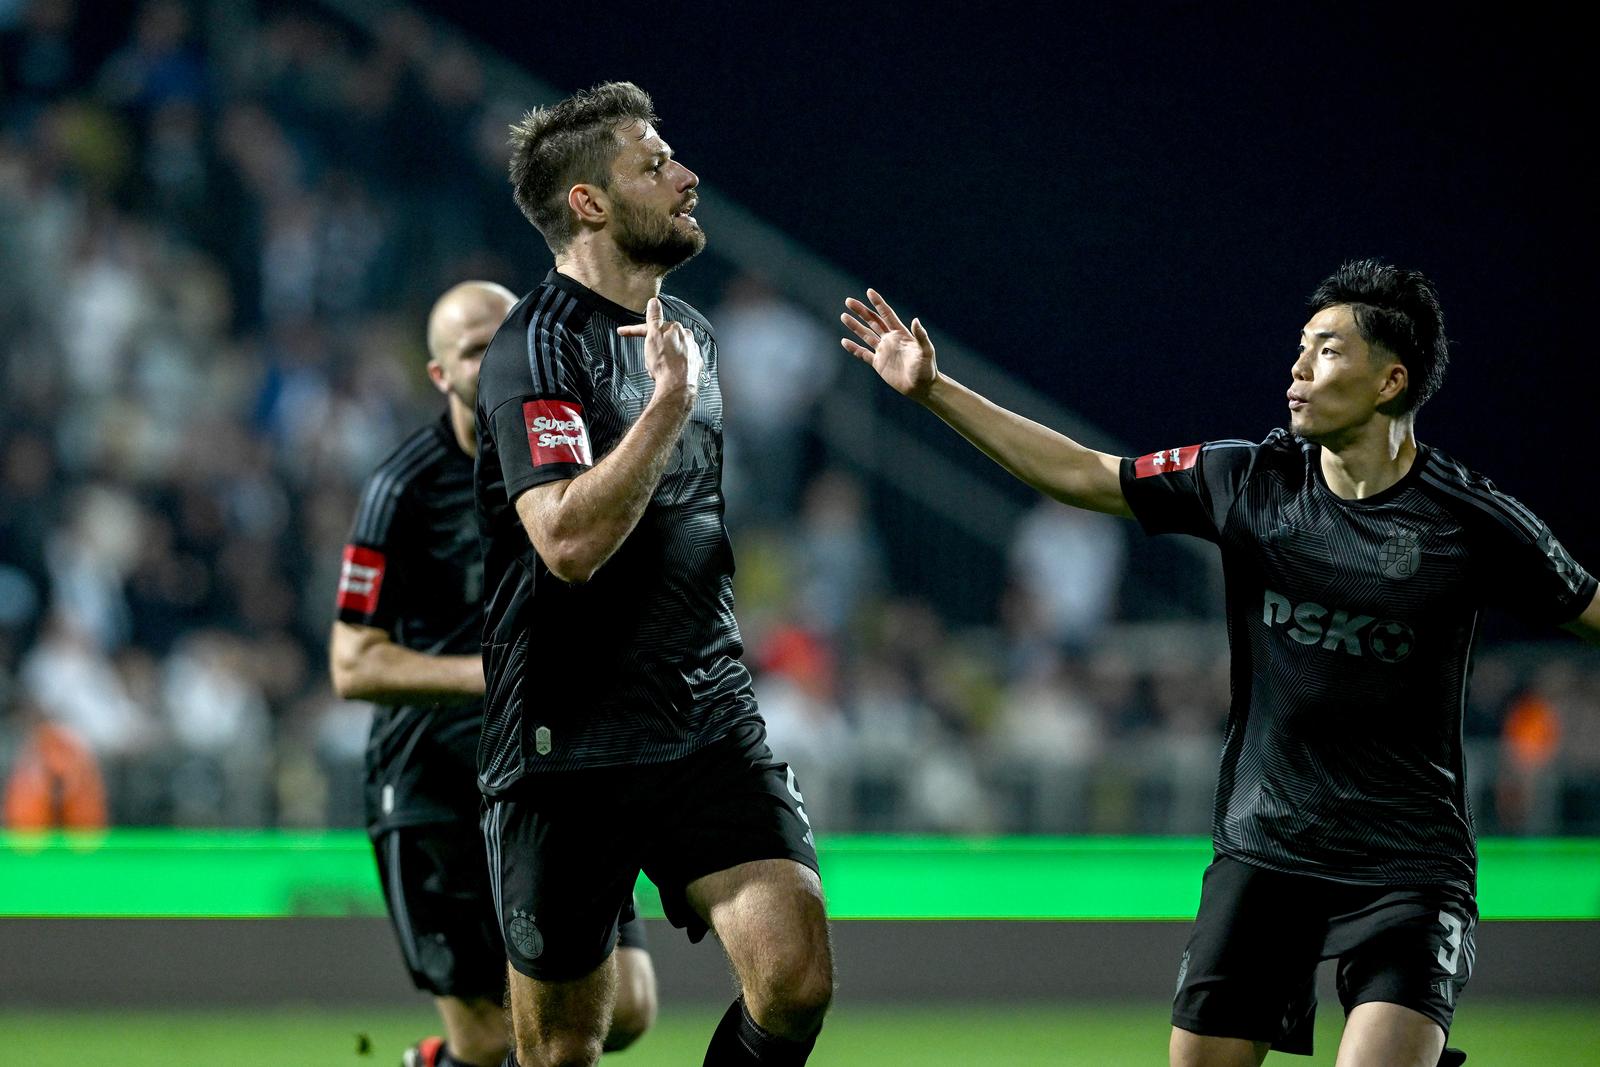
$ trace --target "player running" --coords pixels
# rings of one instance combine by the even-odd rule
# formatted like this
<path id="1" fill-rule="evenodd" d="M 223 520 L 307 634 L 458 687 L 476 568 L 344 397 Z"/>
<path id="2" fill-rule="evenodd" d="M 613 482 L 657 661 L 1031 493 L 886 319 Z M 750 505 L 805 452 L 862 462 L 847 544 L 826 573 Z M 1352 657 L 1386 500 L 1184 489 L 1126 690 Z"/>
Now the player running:
<path id="1" fill-rule="evenodd" d="M 476 785 L 476 753 L 481 725 L 484 678 L 480 649 L 483 568 L 472 500 L 475 396 L 482 353 L 516 298 L 499 285 L 468 281 L 449 290 L 435 305 L 428 321 L 428 375 L 449 404 L 445 415 L 414 433 L 380 465 L 366 483 L 344 557 L 330 648 L 330 672 L 339 696 L 375 702 L 374 717 L 366 761 L 366 812 L 391 920 L 416 987 L 433 993 L 446 1034 L 425 1039 L 405 1053 L 404 1067 L 498 1067 L 510 1046 L 504 1010 L 505 964 L 479 824 L 481 798 Z M 606 1048 L 624 1048 L 648 1028 L 655 1012 L 655 981 L 640 922 L 623 928 L 619 1000 Z"/>
<path id="2" fill-rule="evenodd" d="M 554 252 L 555 268 L 512 311 L 484 357 L 478 407 L 477 501 L 485 538 L 487 711 L 480 760 L 481 785 L 490 800 L 485 826 L 508 957 L 516 1055 L 523 1066 L 592 1064 L 599 1055 L 618 980 L 612 949 L 641 867 L 659 888 L 668 919 L 695 940 L 715 930 L 742 989 L 710 1040 L 706 1065 L 803 1064 L 832 995 L 831 956 L 814 844 L 793 772 L 768 750 L 732 608 L 732 554 L 723 521 L 721 396 L 712 328 L 692 306 L 659 292 L 663 276 L 701 250 L 706 238 L 694 217 L 697 180 L 659 136 L 651 98 L 629 83 L 608 83 L 527 115 L 512 131 L 511 177 L 517 203 Z"/>
<path id="3" fill-rule="evenodd" d="M 1415 412 L 1441 384 L 1448 354 L 1434 287 L 1419 273 L 1364 260 L 1344 265 L 1316 289 L 1291 369 L 1288 432 L 1276 430 L 1259 444 L 1229 439 L 1124 459 L 1091 450 L 991 403 L 939 372 L 929 334 L 917 318 L 907 327 L 878 292 L 846 301 L 844 346 L 901 393 L 919 401 L 1022 481 L 1066 504 L 1138 519 L 1149 533 L 1184 532 L 1218 543 L 1225 568 L 1233 701 L 1223 747 L 1213 821 L 1215 861 L 1206 871 L 1197 920 L 1180 968 L 1170 1047 L 1171 1064 L 1192 1067 L 1258 1065 L 1270 1049 L 1310 1054 L 1316 963 L 1337 957 L 1339 994 L 1348 1017 L 1338 1057 L 1340 1067 L 1426 1067 L 1463 1058 L 1444 1046 L 1457 997 L 1470 975 L 1474 952 L 1476 852 L 1465 789 L 1461 731 L 1468 665 L 1481 608 L 1495 605 L 1600 642 L 1600 606 L 1595 583 L 1527 508 L 1414 435 Z"/>

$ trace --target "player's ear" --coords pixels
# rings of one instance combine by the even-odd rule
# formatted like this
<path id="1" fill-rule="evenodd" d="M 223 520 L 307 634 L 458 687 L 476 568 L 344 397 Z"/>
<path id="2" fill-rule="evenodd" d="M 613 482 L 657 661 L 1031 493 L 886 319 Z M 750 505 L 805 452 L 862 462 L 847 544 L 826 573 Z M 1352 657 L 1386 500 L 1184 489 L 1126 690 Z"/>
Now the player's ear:
<path id="1" fill-rule="evenodd" d="M 448 394 L 449 386 L 445 379 L 443 369 L 437 360 L 430 359 L 426 366 L 428 376 L 437 391 L 442 394 Z"/>
<path id="2" fill-rule="evenodd" d="M 609 214 L 609 200 L 605 193 L 599 186 L 587 184 L 578 184 L 569 189 L 568 204 L 580 223 L 595 225 L 603 223 Z"/>
<path id="3" fill-rule="evenodd" d="M 1404 397 L 1409 383 L 1408 371 L 1402 362 L 1394 361 L 1388 365 L 1379 392 L 1379 406 L 1388 405 Z"/>

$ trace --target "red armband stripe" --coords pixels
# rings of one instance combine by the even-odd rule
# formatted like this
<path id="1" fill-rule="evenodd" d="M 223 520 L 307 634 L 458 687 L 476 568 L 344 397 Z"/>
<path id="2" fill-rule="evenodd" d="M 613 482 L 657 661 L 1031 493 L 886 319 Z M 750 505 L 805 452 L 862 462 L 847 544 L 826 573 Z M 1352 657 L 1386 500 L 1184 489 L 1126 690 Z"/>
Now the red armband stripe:
<path id="1" fill-rule="evenodd" d="M 347 543 L 344 549 L 337 595 L 337 608 L 371 616 L 376 610 L 386 564 L 385 555 L 376 550 Z"/>
<path id="2" fill-rule="evenodd" d="M 1171 472 L 1188 469 L 1195 465 L 1202 446 L 1192 445 L 1183 447 L 1159 451 L 1136 459 L 1134 465 L 1135 474 L 1138 479 Z"/>

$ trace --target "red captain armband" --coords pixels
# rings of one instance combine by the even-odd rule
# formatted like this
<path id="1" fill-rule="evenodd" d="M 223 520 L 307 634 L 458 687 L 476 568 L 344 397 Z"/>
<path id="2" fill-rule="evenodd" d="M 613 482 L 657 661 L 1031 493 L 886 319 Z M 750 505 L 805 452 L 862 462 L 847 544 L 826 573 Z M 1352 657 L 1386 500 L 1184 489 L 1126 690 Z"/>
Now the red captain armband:
<path id="1" fill-rule="evenodd" d="M 581 405 L 572 402 L 556 400 L 534 400 L 522 404 L 532 463 L 536 467 L 552 464 L 573 464 L 592 465 L 593 459 Z"/>
<path id="2" fill-rule="evenodd" d="M 1135 477 L 1141 478 L 1188 469 L 1195 465 L 1202 446 L 1198 444 L 1156 452 L 1136 459 L 1134 463 Z"/>
<path id="3" fill-rule="evenodd" d="M 347 610 L 370 616 L 377 608 L 380 590 L 385 571 L 386 561 L 384 554 L 375 550 L 347 543 L 343 555 L 336 603 L 339 610 Z"/>

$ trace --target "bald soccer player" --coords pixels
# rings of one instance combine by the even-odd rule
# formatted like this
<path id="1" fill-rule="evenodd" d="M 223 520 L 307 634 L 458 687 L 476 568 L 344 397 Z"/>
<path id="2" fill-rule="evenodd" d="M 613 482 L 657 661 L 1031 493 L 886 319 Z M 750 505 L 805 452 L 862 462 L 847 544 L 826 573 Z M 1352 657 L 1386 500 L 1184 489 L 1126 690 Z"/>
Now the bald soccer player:
<path id="1" fill-rule="evenodd" d="M 446 413 L 409 436 L 368 478 L 343 556 L 330 649 L 330 674 L 339 696 L 373 702 L 374 718 L 366 758 L 366 814 L 389 914 L 414 984 L 435 997 L 445 1035 L 424 1038 L 405 1052 L 402 1067 L 497 1067 L 508 1052 L 510 1035 L 503 1007 L 507 961 L 496 917 L 482 833 L 476 759 L 485 684 L 481 656 L 483 568 L 473 503 L 473 465 L 476 448 L 475 410 L 480 359 L 516 297 L 499 285 L 471 280 L 451 288 L 434 306 L 427 325 L 428 377 L 447 402 Z M 621 933 L 619 998 L 605 1047 L 620 1050 L 649 1028 L 655 1014 L 655 979 L 637 919 Z"/>

